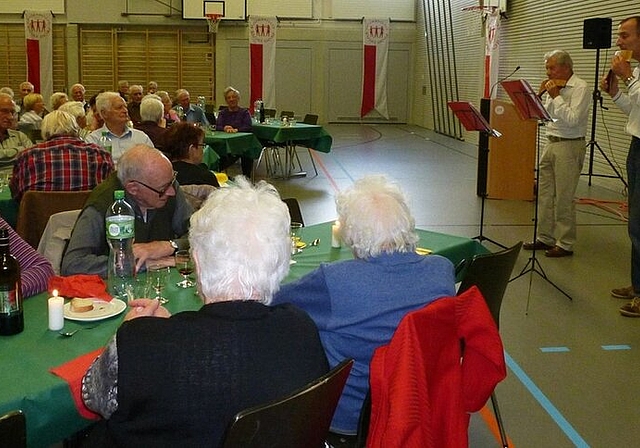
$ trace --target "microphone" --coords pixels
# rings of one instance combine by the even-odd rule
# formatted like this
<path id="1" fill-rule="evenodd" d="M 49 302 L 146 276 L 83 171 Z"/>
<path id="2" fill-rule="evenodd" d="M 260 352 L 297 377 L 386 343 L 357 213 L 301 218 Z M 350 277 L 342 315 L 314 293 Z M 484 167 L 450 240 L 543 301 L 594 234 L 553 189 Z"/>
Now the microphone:
<path id="1" fill-rule="evenodd" d="M 497 81 L 491 86 L 489 98 L 491 98 L 495 87 L 500 83 L 508 79 L 514 75 L 520 68 L 521 68 L 519 64 L 513 71 L 506 76 L 502 78 Z"/>

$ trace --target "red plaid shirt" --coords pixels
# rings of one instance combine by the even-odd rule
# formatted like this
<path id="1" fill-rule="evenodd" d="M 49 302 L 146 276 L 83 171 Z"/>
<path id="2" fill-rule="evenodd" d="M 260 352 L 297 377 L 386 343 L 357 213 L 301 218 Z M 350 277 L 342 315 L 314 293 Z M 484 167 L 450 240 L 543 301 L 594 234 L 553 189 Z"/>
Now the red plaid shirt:
<path id="1" fill-rule="evenodd" d="M 112 155 L 96 144 L 85 142 L 76 137 L 62 136 L 57 136 L 21 152 L 16 159 L 10 184 L 12 195 L 18 202 L 27 190 L 48 191 L 70 191 L 91 190 L 102 181 L 114 170 Z"/>

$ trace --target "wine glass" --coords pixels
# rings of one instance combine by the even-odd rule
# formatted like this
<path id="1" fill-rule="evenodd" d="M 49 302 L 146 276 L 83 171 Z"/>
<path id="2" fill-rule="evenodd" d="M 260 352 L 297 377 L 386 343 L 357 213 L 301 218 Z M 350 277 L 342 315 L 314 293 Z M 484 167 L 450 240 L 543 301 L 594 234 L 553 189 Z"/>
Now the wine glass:
<path id="1" fill-rule="evenodd" d="M 164 304 L 168 302 L 168 299 L 162 296 L 162 292 L 165 286 L 171 269 L 167 266 L 153 265 L 147 268 L 147 285 L 155 291 L 155 297 L 153 297 L 161 303 L 159 304 Z"/>
<path id="2" fill-rule="evenodd" d="M 178 250 L 175 254 L 175 266 L 178 270 L 178 272 L 183 276 L 183 280 L 177 283 L 177 286 L 184 288 L 188 288 L 194 286 L 194 282 L 189 278 L 193 271 L 193 261 L 190 254 L 190 250 Z"/>

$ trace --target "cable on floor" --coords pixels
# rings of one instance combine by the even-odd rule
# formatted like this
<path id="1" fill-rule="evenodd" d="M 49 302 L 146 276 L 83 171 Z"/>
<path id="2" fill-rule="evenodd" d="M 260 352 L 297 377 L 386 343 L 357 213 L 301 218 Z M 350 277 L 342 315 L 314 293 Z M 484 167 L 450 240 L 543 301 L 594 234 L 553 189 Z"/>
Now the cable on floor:
<path id="1" fill-rule="evenodd" d="M 577 198 L 575 202 L 578 205 L 591 205 L 606 211 L 614 215 L 619 219 L 624 222 L 628 222 L 628 206 L 627 202 L 621 201 L 600 200 L 596 199 L 588 198 Z M 617 205 L 617 207 L 610 206 L 609 204 Z"/>

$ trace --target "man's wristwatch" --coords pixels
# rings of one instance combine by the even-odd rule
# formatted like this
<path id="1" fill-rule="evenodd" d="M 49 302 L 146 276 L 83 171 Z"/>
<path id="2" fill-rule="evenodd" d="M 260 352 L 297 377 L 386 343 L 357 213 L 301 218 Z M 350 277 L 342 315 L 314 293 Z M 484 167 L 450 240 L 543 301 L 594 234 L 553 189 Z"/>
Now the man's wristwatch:
<path id="1" fill-rule="evenodd" d="M 626 86 L 628 86 L 633 82 L 635 78 L 632 76 L 626 77 L 623 81 Z"/>
<path id="2" fill-rule="evenodd" d="M 179 247 L 176 241 L 172 240 L 169 240 L 169 243 L 174 250 L 174 255 L 177 250 L 178 252 Z"/>

